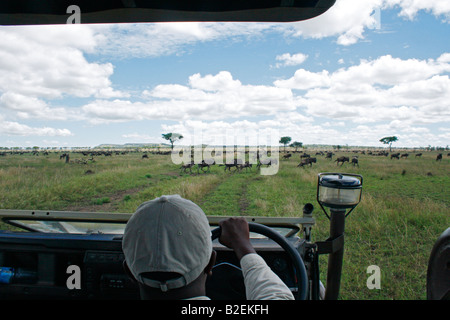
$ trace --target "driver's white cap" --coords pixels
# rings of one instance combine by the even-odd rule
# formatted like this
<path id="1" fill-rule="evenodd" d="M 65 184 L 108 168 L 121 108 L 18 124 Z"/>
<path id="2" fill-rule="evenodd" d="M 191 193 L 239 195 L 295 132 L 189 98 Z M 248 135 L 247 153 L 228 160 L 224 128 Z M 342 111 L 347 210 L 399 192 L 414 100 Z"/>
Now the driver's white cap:
<path id="1" fill-rule="evenodd" d="M 125 228 L 122 245 L 123 252 L 128 266 L 136 280 L 151 287 L 159 288 L 164 291 L 185 286 L 197 278 L 209 263 L 212 251 L 211 229 L 206 216 L 202 209 L 194 203 L 177 195 L 165 195 L 141 204 L 129 220 Z M 180 274 L 180 277 L 163 282 L 141 276 L 147 272 L 174 272 Z"/>

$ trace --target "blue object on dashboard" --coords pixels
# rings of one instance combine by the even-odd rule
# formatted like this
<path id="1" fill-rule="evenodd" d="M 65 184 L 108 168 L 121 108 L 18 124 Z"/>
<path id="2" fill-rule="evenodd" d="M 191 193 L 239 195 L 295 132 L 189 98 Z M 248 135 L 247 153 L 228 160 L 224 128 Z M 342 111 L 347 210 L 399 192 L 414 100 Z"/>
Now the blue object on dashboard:
<path id="1" fill-rule="evenodd" d="M 0 284 L 9 284 L 14 276 L 14 269 L 9 267 L 0 267 Z"/>

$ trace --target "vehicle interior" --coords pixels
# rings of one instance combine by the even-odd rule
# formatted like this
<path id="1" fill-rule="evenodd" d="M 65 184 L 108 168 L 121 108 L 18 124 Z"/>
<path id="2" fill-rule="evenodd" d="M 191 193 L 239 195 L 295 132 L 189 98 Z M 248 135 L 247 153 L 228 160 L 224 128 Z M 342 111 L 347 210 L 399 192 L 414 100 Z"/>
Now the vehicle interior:
<path id="1" fill-rule="evenodd" d="M 139 299 L 139 288 L 127 275 L 123 267 L 122 239 L 125 226 L 132 213 L 85 212 L 71 211 L 0 209 L 0 220 L 15 230 L 0 230 L 0 300 L 13 299 L 44 299 L 61 300 L 91 299 L 96 300 L 119 299 Z M 69 6 L 76 5 L 83 9 L 82 23 L 150 23 L 188 21 L 288 22 L 312 19 L 324 13 L 335 4 L 335 0 L 268 0 L 228 1 L 206 0 L 185 1 L 175 0 L 45 0 L 41 1 L 25 0 L 1 0 L 0 5 L 0 25 L 29 25 L 66 24 L 70 15 Z M 356 191 L 349 206 L 336 206 L 329 216 L 330 236 L 322 241 L 313 242 L 310 237 L 315 224 L 313 204 L 307 203 L 297 217 L 276 217 L 246 216 L 250 228 L 252 244 L 257 252 L 290 289 L 297 300 L 338 300 L 343 253 L 345 209 L 354 209 L 361 198 L 362 177 L 357 177 L 355 186 L 341 185 Z M 214 300 L 246 300 L 245 289 L 239 264 L 233 252 L 218 242 L 219 231 L 218 222 L 227 216 L 208 216 L 211 227 L 214 250 L 218 253 L 212 276 L 207 283 L 207 296 Z M 449 298 L 448 286 L 440 280 L 448 274 L 448 253 L 450 249 L 450 234 L 447 230 L 432 253 L 437 255 L 430 260 L 428 297 L 438 299 Z M 335 188 L 334 181 L 319 175 L 317 183 L 317 199 L 320 207 L 327 202 L 326 195 L 321 195 L 319 186 Z M 326 283 L 322 284 L 319 278 L 319 255 L 329 255 Z M 342 179 L 341 173 L 328 173 L 334 178 Z"/>
<path id="2" fill-rule="evenodd" d="M 139 292 L 136 284 L 132 282 L 124 272 L 121 242 L 124 227 L 131 214 L 47 211 L 37 210 L 0 210 L 1 221 L 11 225 L 20 231 L 0 231 L 0 264 L 3 268 L 0 277 L 0 299 L 109 299 L 113 298 L 128 299 L 139 299 Z M 334 4 L 335 0 L 305 0 L 229 1 L 225 2 L 210 0 L 187 1 L 169 0 L 156 1 L 146 0 L 65 1 L 49 0 L 45 1 L 9 0 L 0 2 L 0 25 L 22 25 L 65 24 L 70 13 L 69 6 L 76 5 L 83 8 L 82 23 L 123 23 L 189 21 L 249 21 L 284 22 L 311 19 L 325 12 Z M 318 261 L 314 258 L 318 245 L 310 243 L 309 237 L 314 221 L 311 215 L 313 205 L 307 204 L 302 217 L 293 218 L 246 217 L 250 224 L 251 240 L 256 250 L 287 285 L 298 299 L 319 299 L 324 293 L 319 281 L 311 282 L 308 278 L 318 277 L 310 266 Z M 226 217 L 209 217 L 214 241 L 214 249 L 218 254 L 212 277 L 208 280 L 207 295 L 213 299 L 245 300 L 245 291 L 240 270 L 233 252 L 218 243 L 218 221 Z M 71 266 L 79 266 L 81 277 L 79 290 L 73 290 L 68 284 L 71 273 Z M 330 250 L 322 246 L 323 253 Z"/>
<path id="3" fill-rule="evenodd" d="M 20 232 L 2 231 L 0 238 L 0 265 L 15 269 L 15 278 L 8 284 L 0 285 L 0 299 L 36 299 L 139 299 L 138 286 L 126 274 L 123 268 L 124 259 L 121 242 L 124 228 L 131 214 L 7 210 L 1 210 L 2 221 L 24 230 Z M 212 246 L 217 253 L 217 260 L 213 270 L 213 275 L 207 282 L 207 294 L 213 299 L 245 300 L 245 290 L 238 262 L 233 251 L 223 246 L 215 239 Z M 265 236 L 252 231 L 251 240 L 256 250 L 294 293 L 298 292 L 295 267 L 289 254 L 277 243 Z M 281 218 L 247 217 L 249 223 L 263 224 L 278 232 L 289 244 L 300 252 L 307 248 L 305 240 L 296 236 L 301 226 L 310 227 L 314 224 L 312 217 L 306 216 L 301 218 Z M 80 266 L 81 290 L 68 289 L 67 282 L 69 276 L 68 269 L 72 265 Z M 208 217 L 214 235 L 218 222 L 227 217 Z"/>

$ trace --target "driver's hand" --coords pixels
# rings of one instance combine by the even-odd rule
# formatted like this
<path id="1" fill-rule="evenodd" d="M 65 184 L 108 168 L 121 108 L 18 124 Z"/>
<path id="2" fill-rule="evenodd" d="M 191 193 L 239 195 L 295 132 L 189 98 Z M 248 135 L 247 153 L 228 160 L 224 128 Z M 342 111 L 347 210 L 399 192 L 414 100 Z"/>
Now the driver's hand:
<path id="1" fill-rule="evenodd" d="M 221 227 L 221 235 L 219 238 L 219 242 L 229 248 L 234 250 L 239 260 L 245 255 L 249 253 L 255 253 L 254 249 L 250 242 L 249 235 L 249 229 L 247 221 L 241 217 L 232 217 L 219 222 L 219 226 Z"/>

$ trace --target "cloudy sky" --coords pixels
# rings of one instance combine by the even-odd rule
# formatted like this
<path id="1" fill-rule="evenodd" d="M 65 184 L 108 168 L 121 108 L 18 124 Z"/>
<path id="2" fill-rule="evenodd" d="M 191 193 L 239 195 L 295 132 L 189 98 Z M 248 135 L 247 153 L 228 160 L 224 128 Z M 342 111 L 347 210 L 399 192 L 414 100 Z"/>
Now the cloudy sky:
<path id="1" fill-rule="evenodd" d="M 200 142 L 208 144 L 220 143 L 225 136 L 249 136 L 255 132 L 271 132 L 278 136 L 289 136 L 305 144 L 383 146 L 379 141 L 382 137 L 396 135 L 399 139 L 395 147 L 446 146 L 450 144 L 450 0 L 337 0 L 336 4 L 326 13 L 312 20 L 294 23 L 168 23 L 150 24 L 27 26 L 20 27 L 0 26 L 0 147 L 92 147 L 106 143 L 122 143 L 164 142 L 161 133 L 176 132 L 185 135 L 184 143 Z"/>

